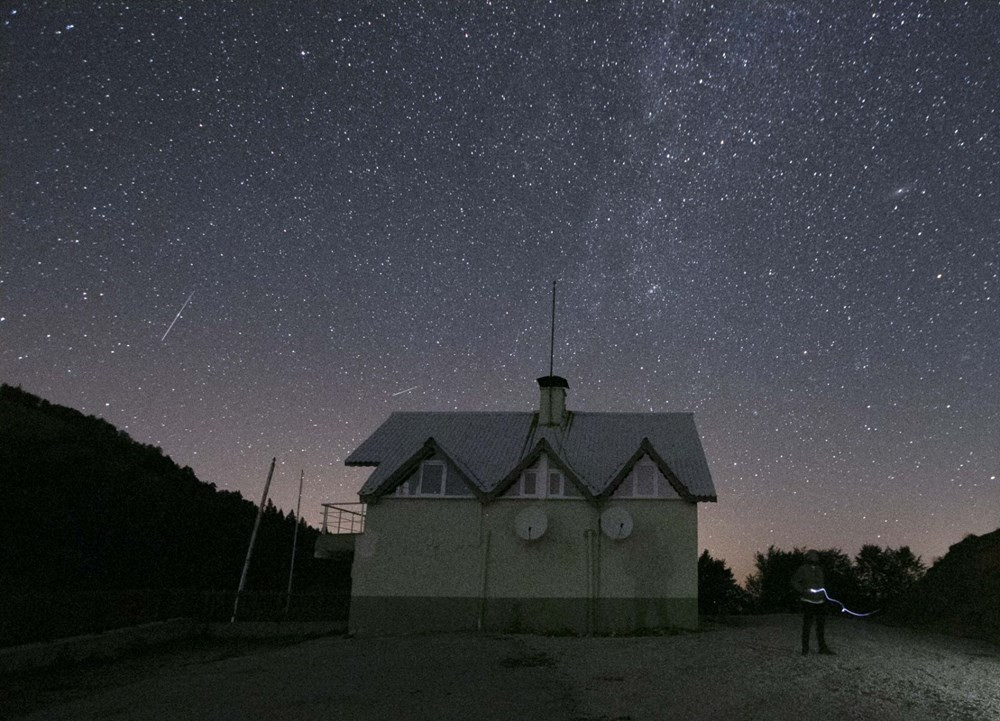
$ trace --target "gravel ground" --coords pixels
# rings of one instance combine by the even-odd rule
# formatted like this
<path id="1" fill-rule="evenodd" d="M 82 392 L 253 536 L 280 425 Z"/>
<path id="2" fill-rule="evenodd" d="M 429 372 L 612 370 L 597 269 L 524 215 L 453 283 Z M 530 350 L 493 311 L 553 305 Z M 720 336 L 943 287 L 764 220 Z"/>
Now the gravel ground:
<path id="1" fill-rule="evenodd" d="M 113 663 L 0 679 L 0 717 L 37 719 L 383 719 L 448 721 L 452 719 L 585 721 L 687 719 L 749 720 L 874 719 L 881 721 L 1000 720 L 1000 646 L 882 626 L 874 622 L 837 620 L 829 624 L 828 639 L 838 655 L 801 657 L 797 648 L 798 618 L 789 615 L 741 619 L 741 625 L 708 624 L 703 632 L 666 636 L 591 638 L 458 634 L 354 639 L 333 637 L 286 645 L 275 642 L 238 647 L 196 642 Z"/>

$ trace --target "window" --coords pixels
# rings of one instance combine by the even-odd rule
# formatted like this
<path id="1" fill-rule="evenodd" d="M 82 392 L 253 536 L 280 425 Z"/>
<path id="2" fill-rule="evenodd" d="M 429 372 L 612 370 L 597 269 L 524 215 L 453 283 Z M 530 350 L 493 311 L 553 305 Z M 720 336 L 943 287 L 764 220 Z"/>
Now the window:
<path id="1" fill-rule="evenodd" d="M 561 473 L 555 471 L 549 473 L 548 492 L 548 496 L 555 496 L 562 495 L 563 477 Z"/>
<path id="2" fill-rule="evenodd" d="M 516 498 L 542 499 L 549 498 L 582 498 L 582 494 L 576 485 L 551 463 L 547 457 L 542 456 L 535 465 L 523 471 L 518 479 L 505 493 L 505 497 Z"/>
<path id="3" fill-rule="evenodd" d="M 419 479 L 417 478 L 412 478 L 409 480 L 405 481 L 396 487 L 393 495 L 404 496 L 416 495 Z"/>
<path id="4" fill-rule="evenodd" d="M 444 495 L 452 497 L 470 497 L 473 495 L 465 481 L 459 473 L 452 473 L 446 474 Z"/>
<path id="5" fill-rule="evenodd" d="M 656 494 L 656 480 L 655 473 L 656 469 L 651 465 L 642 464 L 637 466 L 634 470 L 635 478 L 634 495 L 638 497 L 654 497 Z"/>
<path id="6" fill-rule="evenodd" d="M 538 472 L 530 470 L 523 473 L 519 483 L 518 495 L 532 497 L 540 495 L 538 487 Z"/>
<path id="7" fill-rule="evenodd" d="M 440 460 L 429 460 L 423 462 L 418 470 L 408 479 L 399 485 L 393 495 L 404 496 L 469 497 L 473 495 L 459 473 L 447 473 L 447 466 L 445 462 Z"/>
<path id="8" fill-rule="evenodd" d="M 614 496 L 629 498 L 676 498 L 677 494 L 667 480 L 648 457 L 646 459 L 636 464 L 630 473 L 615 492 Z"/>
<path id="9" fill-rule="evenodd" d="M 567 478 L 559 471 L 551 471 L 549 474 L 548 497 L 580 497 L 579 491 L 573 482 Z"/>
<path id="10" fill-rule="evenodd" d="M 445 466 L 443 462 L 439 461 L 425 461 L 421 466 L 419 491 L 419 495 L 443 495 L 444 491 L 445 471 Z"/>

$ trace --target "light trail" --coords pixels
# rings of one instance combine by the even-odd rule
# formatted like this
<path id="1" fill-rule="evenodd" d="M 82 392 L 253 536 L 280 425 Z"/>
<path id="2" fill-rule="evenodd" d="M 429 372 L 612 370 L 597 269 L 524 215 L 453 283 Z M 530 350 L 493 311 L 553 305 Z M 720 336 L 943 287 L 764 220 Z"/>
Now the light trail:
<path id="1" fill-rule="evenodd" d="M 408 388 L 391 394 L 392 397 L 407 393 L 416 389 L 420 387 L 418 386 L 414 386 L 409 388 Z"/>
<path id="2" fill-rule="evenodd" d="M 194 291 L 192 291 L 180 309 L 171 323 L 168 327 L 164 334 L 161 338 L 161 342 L 165 339 L 187 305 L 190 301 L 194 294 Z"/>
<path id="3" fill-rule="evenodd" d="M 858 613 L 850 610 L 840 601 L 829 596 L 825 588 L 815 588 L 813 589 L 807 589 L 811 592 L 821 592 L 827 600 L 837 604 L 841 607 L 841 612 L 849 614 L 856 617 L 866 617 L 878 612 L 877 611 L 866 613 Z"/>

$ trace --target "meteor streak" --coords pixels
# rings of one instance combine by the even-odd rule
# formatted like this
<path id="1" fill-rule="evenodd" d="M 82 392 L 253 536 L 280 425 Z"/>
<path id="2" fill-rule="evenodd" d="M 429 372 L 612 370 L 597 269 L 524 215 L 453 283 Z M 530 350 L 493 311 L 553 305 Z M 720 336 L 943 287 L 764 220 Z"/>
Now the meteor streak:
<path id="1" fill-rule="evenodd" d="M 194 294 L 194 291 L 192 291 L 178 312 L 173 320 L 168 327 L 161 339 L 161 343 L 165 339 L 187 305 L 190 301 Z"/>
<path id="2" fill-rule="evenodd" d="M 829 596 L 825 588 L 817 588 L 808 590 L 811 592 L 821 592 L 827 600 L 837 604 L 841 607 L 841 612 L 849 614 L 856 617 L 864 617 L 872 615 L 877 612 L 861 613 L 857 613 L 850 610 L 842 603 L 840 601 Z"/>
<path id="3" fill-rule="evenodd" d="M 407 393 L 420 387 L 418 386 L 414 386 L 391 394 L 392 397 L 397 396 L 402 394 Z"/>

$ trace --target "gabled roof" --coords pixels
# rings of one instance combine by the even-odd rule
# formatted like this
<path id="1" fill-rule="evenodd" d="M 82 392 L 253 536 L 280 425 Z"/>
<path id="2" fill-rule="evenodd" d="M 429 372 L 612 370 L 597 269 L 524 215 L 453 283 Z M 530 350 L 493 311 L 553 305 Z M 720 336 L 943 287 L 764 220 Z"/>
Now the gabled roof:
<path id="1" fill-rule="evenodd" d="M 450 461 L 469 482 L 470 488 L 476 496 L 481 498 L 485 495 L 482 490 L 475 474 L 462 460 L 445 448 L 432 437 L 427 439 L 415 453 L 405 460 L 391 473 L 380 481 L 371 493 L 377 496 L 390 492 L 418 468 L 423 461 L 435 457 L 442 457 Z"/>
<path id="2" fill-rule="evenodd" d="M 500 483 L 496 485 L 490 495 L 494 497 L 501 495 L 517 481 L 523 472 L 538 462 L 539 458 L 542 454 L 548 455 L 551 464 L 560 470 L 569 481 L 577 486 L 584 497 L 590 499 L 594 497 L 593 492 L 579 474 L 566 463 L 565 459 L 559 456 L 544 437 L 538 440 L 533 449 L 520 459 L 518 463 Z"/>
<path id="3" fill-rule="evenodd" d="M 643 458 L 648 456 L 677 494 L 686 500 L 703 500 L 693 496 L 684 483 L 680 481 L 666 462 L 656 451 L 648 439 L 644 438 L 636 452 L 615 475 L 601 495 L 607 498 L 613 494 L 633 469 L 636 463 Z"/>
<path id="4" fill-rule="evenodd" d="M 647 452 L 682 497 L 694 501 L 716 501 L 716 494 L 692 413 L 598 413 L 570 412 L 564 426 L 538 426 L 536 412 L 399 412 L 393 414 L 344 461 L 348 466 L 377 466 L 359 493 L 364 501 L 373 499 L 431 452 L 425 444 L 430 440 L 453 461 L 483 495 L 492 497 L 530 455 L 537 457 L 538 445 L 544 440 L 547 449 L 595 498 L 610 495 L 640 456 Z"/>

